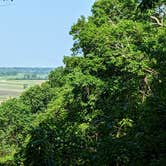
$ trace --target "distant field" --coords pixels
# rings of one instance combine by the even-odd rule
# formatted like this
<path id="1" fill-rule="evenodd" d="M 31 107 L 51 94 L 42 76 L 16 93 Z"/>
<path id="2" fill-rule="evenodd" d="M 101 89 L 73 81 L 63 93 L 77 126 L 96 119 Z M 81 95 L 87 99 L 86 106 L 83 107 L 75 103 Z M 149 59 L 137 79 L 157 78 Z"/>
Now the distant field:
<path id="1" fill-rule="evenodd" d="M 37 84 L 40 84 L 45 81 L 43 80 L 4 80 L 0 79 L 0 103 L 1 103 L 7 99 L 10 98 L 14 97 L 18 97 L 23 91 L 29 87 L 30 87 Z"/>
<path id="2" fill-rule="evenodd" d="M 1 103 L 7 99 L 10 98 L 14 97 L 18 97 L 24 90 L 36 84 L 40 84 L 48 79 L 49 72 L 54 69 L 52 68 L 51 68 L 31 67 L 0 67 L 0 103 Z"/>

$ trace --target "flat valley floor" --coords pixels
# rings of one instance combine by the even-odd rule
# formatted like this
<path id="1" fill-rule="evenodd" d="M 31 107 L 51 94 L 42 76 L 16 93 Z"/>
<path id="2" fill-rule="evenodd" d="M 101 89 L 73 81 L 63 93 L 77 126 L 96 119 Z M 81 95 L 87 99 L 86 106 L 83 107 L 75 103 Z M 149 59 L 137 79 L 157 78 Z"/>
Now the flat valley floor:
<path id="1" fill-rule="evenodd" d="M 40 84 L 45 81 L 41 80 L 0 80 L 0 103 L 1 103 L 6 100 L 10 98 L 17 97 L 24 91 L 28 88 L 35 85 Z"/>

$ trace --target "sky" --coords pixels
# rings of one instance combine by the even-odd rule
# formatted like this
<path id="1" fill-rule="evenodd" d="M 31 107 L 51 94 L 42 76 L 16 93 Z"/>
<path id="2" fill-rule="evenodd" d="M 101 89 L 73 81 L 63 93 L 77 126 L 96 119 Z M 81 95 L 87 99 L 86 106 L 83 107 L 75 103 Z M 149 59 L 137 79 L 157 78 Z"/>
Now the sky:
<path id="1" fill-rule="evenodd" d="M 69 35 L 70 28 L 77 20 L 81 15 L 87 16 L 91 14 L 91 7 L 95 0 L 15 0 L 10 5 L 2 3 L 3 0 L 0 0 L 0 67 L 57 67 L 63 65 L 63 56 L 67 56 L 71 54 L 70 50 L 73 44 L 72 36 Z"/>

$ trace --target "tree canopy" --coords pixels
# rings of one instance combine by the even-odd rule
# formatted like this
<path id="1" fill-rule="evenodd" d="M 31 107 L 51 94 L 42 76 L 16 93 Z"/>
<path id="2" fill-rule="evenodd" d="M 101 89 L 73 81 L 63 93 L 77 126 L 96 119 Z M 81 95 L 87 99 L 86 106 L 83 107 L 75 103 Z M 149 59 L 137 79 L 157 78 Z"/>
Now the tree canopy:
<path id="1" fill-rule="evenodd" d="M 166 134 L 164 131 L 165 126 L 166 90 L 165 88 L 166 82 L 165 72 L 166 68 L 166 49 L 165 6 L 164 1 L 111 0 L 97 0 L 92 7 L 92 15 L 87 18 L 82 16 L 78 19 L 77 23 L 72 26 L 70 33 L 73 37 L 74 42 L 72 50 L 73 55 L 64 57 L 64 62 L 65 66 L 56 69 L 50 73 L 48 81 L 40 86 L 36 86 L 27 90 L 17 99 L 12 99 L 4 103 L 0 107 L 0 141 L 3 142 L 0 146 L 0 161 L 1 165 L 49 166 L 60 165 L 91 165 L 102 166 L 109 165 L 113 166 L 122 165 L 128 166 L 137 165 L 148 165 L 150 166 L 165 165 L 166 161 L 165 150 L 165 144 Z M 142 11 L 142 6 L 142 5 L 147 9 Z M 162 5 L 162 11 L 159 10 Z"/>

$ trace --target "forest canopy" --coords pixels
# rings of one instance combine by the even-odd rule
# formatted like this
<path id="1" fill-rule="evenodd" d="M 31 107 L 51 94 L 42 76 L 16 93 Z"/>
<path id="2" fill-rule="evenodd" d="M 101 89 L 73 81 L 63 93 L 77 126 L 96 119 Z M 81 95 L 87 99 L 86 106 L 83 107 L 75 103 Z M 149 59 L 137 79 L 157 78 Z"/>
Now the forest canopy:
<path id="1" fill-rule="evenodd" d="M 166 120 L 165 112 L 166 108 L 166 36 L 166 6 L 165 1 L 159 0 L 149 1 L 125 0 L 97 0 L 92 7 L 92 14 L 86 19 L 83 15 L 78 19 L 77 23 L 72 26 L 70 33 L 73 37 L 74 44 L 72 50 L 73 55 L 64 57 L 64 67 L 60 67 L 50 72 L 48 81 L 39 86 L 38 85 L 27 90 L 18 99 L 11 99 L 0 105 L 0 165 L 9 166 L 23 165 L 28 166 L 84 165 L 109 166 L 129 166 L 138 165 L 161 166 L 166 164 L 165 148 L 166 133 L 164 132 Z"/>

